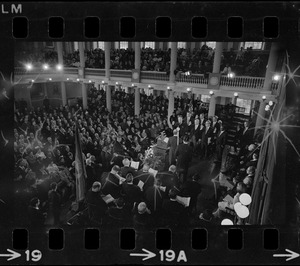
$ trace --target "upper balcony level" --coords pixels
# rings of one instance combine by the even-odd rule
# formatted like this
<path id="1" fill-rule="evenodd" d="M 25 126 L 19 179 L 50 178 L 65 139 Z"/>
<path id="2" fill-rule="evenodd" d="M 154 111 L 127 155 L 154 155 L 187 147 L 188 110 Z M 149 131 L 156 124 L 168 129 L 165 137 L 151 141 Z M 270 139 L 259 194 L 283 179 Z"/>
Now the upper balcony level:
<path id="1" fill-rule="evenodd" d="M 158 42 L 125 42 L 128 46 L 124 48 L 124 42 L 78 42 L 53 43 L 51 47 L 39 42 L 30 44 L 20 44 L 16 52 L 15 61 L 15 79 L 23 83 L 52 81 L 61 82 L 65 81 L 113 85 L 119 84 L 124 87 L 132 87 L 132 83 L 139 88 L 165 91 L 169 88 L 175 91 L 184 93 L 189 92 L 206 95 L 210 94 L 212 87 L 209 83 L 209 76 L 212 72 L 221 74 L 218 86 L 215 86 L 213 92 L 216 96 L 233 97 L 234 93 L 241 95 L 246 99 L 261 100 L 264 95 L 274 98 L 278 95 L 282 79 L 272 79 L 271 73 L 275 74 L 281 72 L 283 64 L 280 57 L 276 55 L 277 44 L 269 43 L 242 43 L 238 42 L 226 43 L 206 42 L 202 43 Z M 141 69 L 138 80 L 131 78 L 134 68 Z M 32 68 L 25 68 L 27 63 L 32 64 Z"/>
<path id="2" fill-rule="evenodd" d="M 103 84 L 114 85 L 117 83 L 126 87 L 132 87 L 132 70 L 120 70 L 110 69 L 110 78 L 106 80 L 105 73 L 105 69 L 87 68 L 85 70 L 85 79 L 80 78 L 80 71 L 78 68 L 70 67 L 66 67 L 61 71 L 59 72 L 55 69 L 43 70 L 37 69 L 27 70 L 23 67 L 15 67 L 15 80 L 20 80 L 19 83 L 24 84 L 33 82 L 46 82 L 51 78 L 52 82 L 57 81 L 71 81 L 76 82 L 81 81 L 87 83 L 92 82 L 96 84 Z M 209 94 L 208 83 L 208 76 L 201 74 L 194 74 L 187 76 L 183 73 L 177 73 L 175 83 L 169 83 L 169 76 L 166 72 L 148 71 L 141 71 L 140 78 L 141 76 L 140 83 L 134 85 L 143 88 L 148 88 L 150 87 L 156 90 L 167 90 L 168 85 L 172 87 L 174 91 L 183 92 L 187 92 L 187 88 L 194 93 Z M 265 90 L 263 89 L 265 78 L 263 77 L 257 77 L 241 76 L 229 77 L 225 75 L 222 75 L 220 81 L 220 88 L 218 92 L 219 96 L 228 96 L 233 93 L 236 92 L 249 95 L 247 98 L 257 99 L 261 99 L 262 95 L 267 95 L 276 97 L 278 89 L 280 85 L 280 80 L 272 80 L 271 86 L 271 90 Z"/>

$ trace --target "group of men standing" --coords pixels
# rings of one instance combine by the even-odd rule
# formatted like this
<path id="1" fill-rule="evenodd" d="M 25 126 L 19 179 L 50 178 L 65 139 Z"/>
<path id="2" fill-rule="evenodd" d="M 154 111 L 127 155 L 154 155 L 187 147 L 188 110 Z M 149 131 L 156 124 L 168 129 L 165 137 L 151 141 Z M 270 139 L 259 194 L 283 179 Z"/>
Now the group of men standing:
<path id="1" fill-rule="evenodd" d="M 188 116 L 184 120 L 182 115 L 178 115 L 178 120 L 176 123 L 173 116 L 170 117 L 171 123 L 173 127 L 173 136 L 169 138 L 168 144 L 169 148 L 169 164 L 176 164 L 177 169 L 181 169 L 184 176 L 186 176 L 188 168 L 193 156 L 200 156 L 200 159 L 210 159 L 213 155 L 215 160 L 221 162 L 224 148 L 227 144 L 227 137 L 228 135 L 226 126 L 219 120 L 217 116 L 214 116 L 210 119 L 206 119 L 203 112 L 199 116 L 197 115 L 192 119 Z M 236 132 L 235 145 L 243 149 L 247 145 L 251 144 L 253 139 L 252 132 L 249 127 L 249 123 L 247 120 L 242 128 Z"/>

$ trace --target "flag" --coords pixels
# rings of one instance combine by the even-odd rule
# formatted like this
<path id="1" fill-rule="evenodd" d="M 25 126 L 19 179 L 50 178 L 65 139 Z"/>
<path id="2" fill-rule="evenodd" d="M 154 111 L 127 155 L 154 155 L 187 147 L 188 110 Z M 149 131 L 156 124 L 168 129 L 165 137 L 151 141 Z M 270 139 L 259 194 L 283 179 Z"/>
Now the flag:
<path id="1" fill-rule="evenodd" d="M 78 131 L 78 126 L 76 123 L 75 134 L 75 168 L 76 188 L 76 201 L 78 202 L 84 200 L 85 196 L 85 186 L 86 172 L 83 155 L 82 152 L 80 137 L 79 130 Z"/>

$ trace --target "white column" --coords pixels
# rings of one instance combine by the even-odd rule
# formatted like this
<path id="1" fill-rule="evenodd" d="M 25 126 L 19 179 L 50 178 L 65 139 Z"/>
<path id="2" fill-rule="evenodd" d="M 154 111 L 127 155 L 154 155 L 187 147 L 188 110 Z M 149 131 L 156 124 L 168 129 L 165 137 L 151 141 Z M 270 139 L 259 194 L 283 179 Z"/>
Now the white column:
<path id="1" fill-rule="evenodd" d="M 275 42 L 273 42 L 271 46 L 271 48 L 268 60 L 266 75 L 265 77 L 263 89 L 264 90 L 270 91 L 271 90 L 272 78 L 275 73 L 277 61 L 278 59 L 278 52 L 279 48 L 277 43 Z"/>
<path id="2" fill-rule="evenodd" d="M 262 101 L 260 101 L 260 103 L 257 117 L 256 121 L 255 128 L 254 132 L 256 133 L 259 128 L 261 128 L 261 127 L 264 123 L 264 119 L 262 119 L 262 117 L 264 118 L 265 116 L 265 112 L 266 102 Z"/>
<path id="3" fill-rule="evenodd" d="M 111 43 L 109 42 L 104 42 L 105 59 L 105 76 L 108 81 L 110 78 L 110 57 Z"/>
<path id="4" fill-rule="evenodd" d="M 174 93 L 173 91 L 169 91 L 168 94 L 168 100 L 169 98 L 168 105 L 168 124 L 171 129 L 172 127 L 172 126 L 170 122 L 170 117 L 174 111 Z"/>
<path id="5" fill-rule="evenodd" d="M 85 47 L 84 42 L 78 42 L 79 50 L 80 63 L 80 67 L 83 68 L 85 67 L 85 58 L 84 49 Z"/>
<path id="6" fill-rule="evenodd" d="M 192 52 L 193 50 L 196 46 L 196 43 L 195 42 L 191 42 L 191 47 L 190 48 Z"/>
<path id="7" fill-rule="evenodd" d="M 216 99 L 216 97 L 215 96 L 211 96 L 209 106 L 208 117 L 211 117 L 215 115 Z"/>
<path id="8" fill-rule="evenodd" d="M 63 57 L 62 42 L 58 42 L 56 43 L 57 47 L 58 60 L 58 64 L 62 65 L 63 67 Z M 61 82 L 61 90 L 62 100 L 62 104 L 63 106 L 67 105 L 67 101 L 66 90 L 65 83 L 63 82 Z"/>
<path id="9" fill-rule="evenodd" d="M 111 108 L 112 110 L 111 105 L 111 86 L 109 85 L 105 85 L 106 97 L 106 106 L 109 112 L 111 112 Z"/>
<path id="10" fill-rule="evenodd" d="M 169 81 L 172 83 L 175 83 L 175 79 L 174 70 L 176 69 L 177 63 L 177 42 L 171 42 L 171 54 L 170 71 L 170 77 Z"/>
<path id="11" fill-rule="evenodd" d="M 140 64 L 141 54 L 141 43 L 139 42 L 135 42 L 135 69 L 140 69 L 140 66 L 141 62 Z"/>
<path id="12" fill-rule="evenodd" d="M 266 74 L 263 87 L 263 90 L 267 91 L 271 91 L 272 78 L 275 73 L 277 61 L 278 59 L 278 53 L 279 47 L 277 43 L 273 42 L 271 46 L 268 62 Z M 266 103 L 262 101 L 261 100 L 259 110 L 259 114 L 257 117 L 255 129 L 255 134 L 257 130 L 257 129 L 263 125 L 264 121 L 265 113 L 265 109 Z"/>
<path id="13" fill-rule="evenodd" d="M 138 116 L 140 115 L 140 88 L 136 87 L 134 88 L 135 90 L 135 104 L 134 109 L 135 107 L 134 111 L 135 110 L 134 114 Z"/>
<path id="14" fill-rule="evenodd" d="M 159 42 L 159 49 L 163 50 L 163 42 Z"/>
<path id="15" fill-rule="evenodd" d="M 82 94 L 83 108 L 84 110 L 87 109 L 88 102 L 87 101 L 87 84 L 83 83 L 82 84 Z"/>
<path id="16" fill-rule="evenodd" d="M 221 58 L 223 50 L 223 43 L 221 42 L 216 42 L 216 45 L 214 57 L 213 69 L 213 73 L 220 73 Z"/>
<path id="17" fill-rule="evenodd" d="M 237 105 L 237 97 L 233 96 L 232 99 L 231 103 L 234 105 Z"/>

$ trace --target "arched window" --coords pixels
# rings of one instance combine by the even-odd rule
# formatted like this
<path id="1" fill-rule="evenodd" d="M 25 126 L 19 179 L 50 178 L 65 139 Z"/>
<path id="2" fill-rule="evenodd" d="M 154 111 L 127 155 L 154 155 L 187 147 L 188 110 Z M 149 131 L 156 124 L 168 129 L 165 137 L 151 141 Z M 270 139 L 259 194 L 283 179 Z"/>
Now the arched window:
<path id="1" fill-rule="evenodd" d="M 120 49 L 128 49 L 128 42 L 120 42 Z"/>
<path id="2" fill-rule="evenodd" d="M 245 42 L 244 44 L 244 48 L 246 49 L 252 47 L 252 49 L 254 49 L 261 50 L 263 47 L 263 42 Z"/>
<path id="3" fill-rule="evenodd" d="M 178 49 L 182 48 L 185 49 L 186 47 L 186 42 L 178 42 L 177 47 Z"/>
<path id="4" fill-rule="evenodd" d="M 155 42 L 145 42 L 144 48 L 150 48 L 155 49 Z"/>

